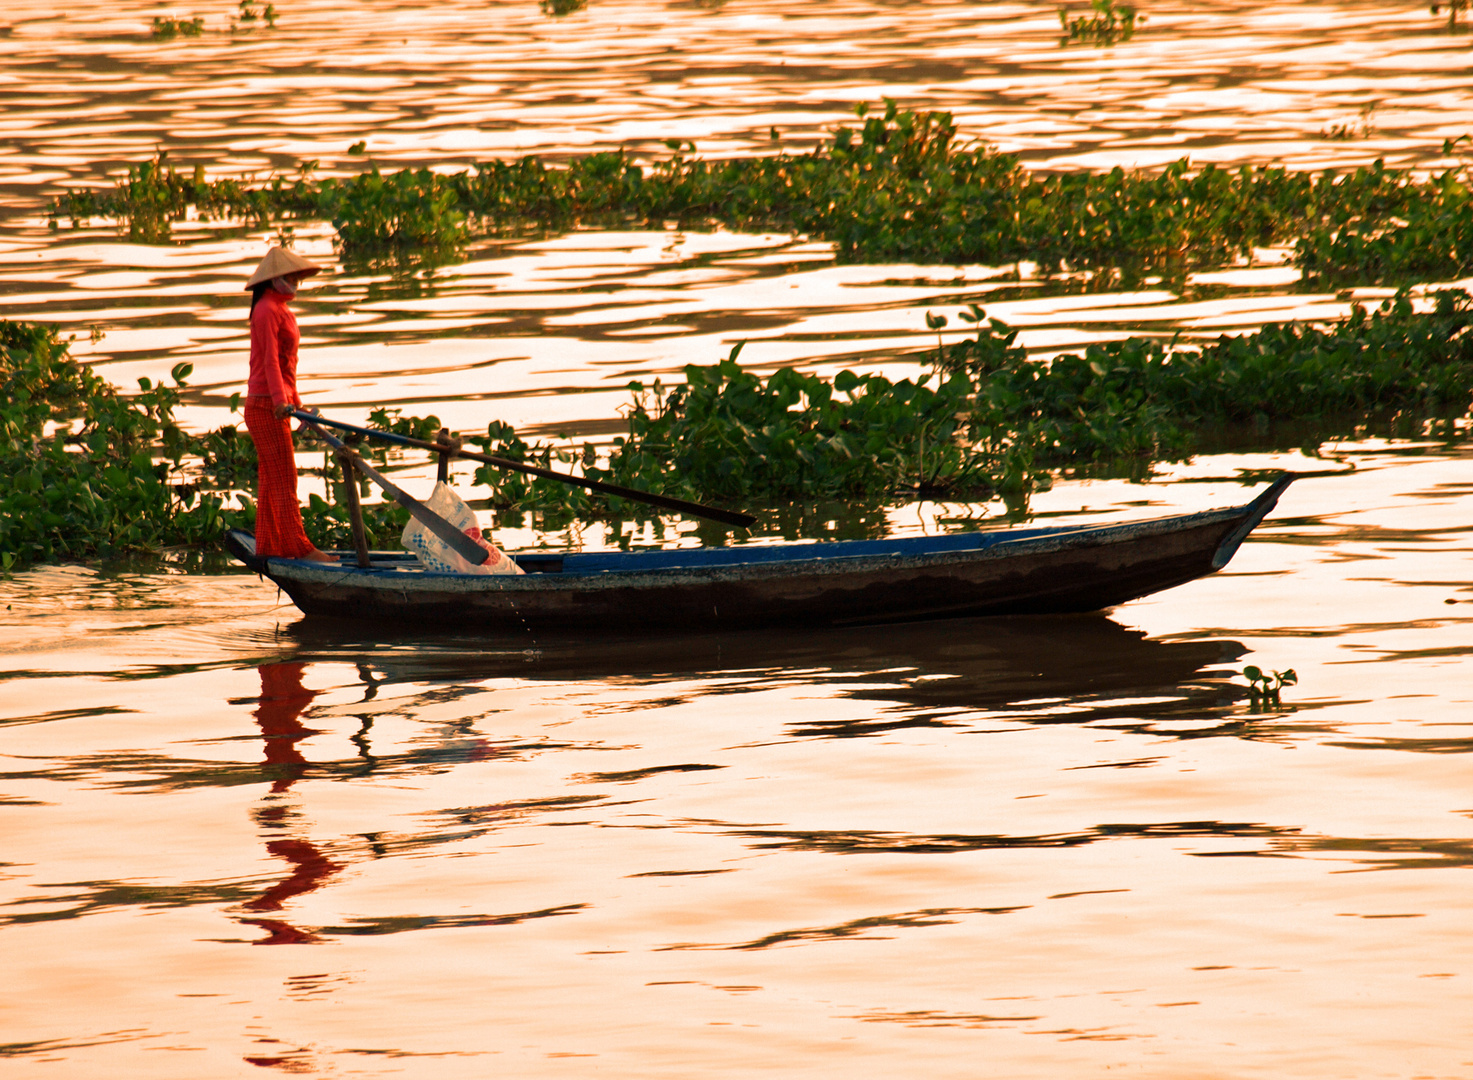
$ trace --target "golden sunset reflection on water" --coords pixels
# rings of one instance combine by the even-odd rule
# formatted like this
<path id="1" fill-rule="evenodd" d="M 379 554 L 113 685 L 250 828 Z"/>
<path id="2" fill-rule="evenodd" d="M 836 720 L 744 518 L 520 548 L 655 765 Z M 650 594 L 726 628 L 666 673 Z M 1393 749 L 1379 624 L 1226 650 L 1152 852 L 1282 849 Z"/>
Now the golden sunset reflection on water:
<path id="1" fill-rule="evenodd" d="M 1324 1077 L 1473 1077 L 1470 920 L 1473 596 L 1468 445 L 1367 439 L 1300 452 L 1219 454 L 1159 469 L 1151 482 L 1064 480 L 1031 502 L 1035 521 L 1094 523 L 1239 504 L 1271 470 L 1304 473 L 1223 573 L 1095 617 L 980 620 L 838 631 L 652 637 L 418 634 L 307 619 L 252 573 L 148 562 L 32 568 L 0 584 L 0 1056 L 17 1076 L 751 1077 Z M 1443 167 L 1442 140 L 1473 131 L 1469 44 L 1424 9 L 1370 3 L 1154 6 L 1134 39 L 1107 49 L 1060 45 L 1054 4 L 605 2 L 554 19 L 529 0 L 500 3 L 312 0 L 281 6 L 277 27 L 227 30 L 240 5 L 208 0 L 169 12 L 206 20 L 201 39 L 152 41 L 153 4 L 8 2 L 0 24 L 0 317 L 54 322 L 79 335 L 73 349 L 119 386 L 195 364 L 183 418 L 198 429 L 224 423 L 246 367 L 243 281 L 272 234 L 227 222 L 181 224 L 169 245 L 130 244 L 111 222 L 49 232 L 43 208 L 62 189 L 105 186 L 158 148 L 215 176 L 358 171 L 357 140 L 383 169 L 626 147 L 649 160 L 673 137 L 719 157 L 807 148 L 880 96 L 953 111 L 963 129 L 1044 168 L 1156 166 L 1170 161 Z M 1064 288 L 1027 267 L 845 266 L 809 237 L 650 229 L 488 239 L 426 281 L 347 270 L 324 223 L 297 226 L 297 249 L 330 265 L 301 295 L 303 395 L 350 422 L 385 401 L 469 431 L 501 418 L 532 438 L 612 439 L 632 380 L 670 380 L 745 341 L 744 364 L 911 374 L 936 339 L 924 317 L 979 303 L 1041 355 L 1137 332 L 1205 339 L 1289 318 L 1331 319 L 1390 292 L 1302 293 L 1284 251 L 1258 251 L 1253 263 L 1114 293 Z M 1004 507 L 925 503 L 890 508 L 884 527 L 898 536 L 1004 522 Z M 618 539 L 593 526 L 550 533 L 503 528 L 505 546 L 606 547 Z M 1298 673 L 1279 709 L 1253 709 L 1244 666 Z M 633 537 L 641 545 L 705 543 L 694 524 L 670 519 Z M 433 479 L 427 464 L 394 472 L 417 492 Z M 1367 117 L 1363 138 L 1322 137 Z"/>

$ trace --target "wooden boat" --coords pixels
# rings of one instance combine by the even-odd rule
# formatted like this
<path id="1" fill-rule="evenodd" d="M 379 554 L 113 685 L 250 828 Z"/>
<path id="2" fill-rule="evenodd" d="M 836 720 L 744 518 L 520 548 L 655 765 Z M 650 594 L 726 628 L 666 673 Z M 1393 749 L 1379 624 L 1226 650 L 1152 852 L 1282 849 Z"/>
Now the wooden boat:
<path id="1" fill-rule="evenodd" d="M 407 626 L 626 633 L 657 630 L 702 630 L 770 626 L 845 626 L 986 615 L 1075 613 L 1101 610 L 1205 576 L 1224 567 L 1295 477 L 1286 473 L 1244 506 L 1121 524 L 1000 529 L 930 537 L 588 554 L 511 553 L 526 575 L 494 576 L 428 572 L 408 553 L 373 553 L 366 569 L 346 558 L 338 565 L 256 556 L 252 535 L 233 529 L 225 544 L 242 563 L 278 584 L 307 616 L 384 620 Z"/>

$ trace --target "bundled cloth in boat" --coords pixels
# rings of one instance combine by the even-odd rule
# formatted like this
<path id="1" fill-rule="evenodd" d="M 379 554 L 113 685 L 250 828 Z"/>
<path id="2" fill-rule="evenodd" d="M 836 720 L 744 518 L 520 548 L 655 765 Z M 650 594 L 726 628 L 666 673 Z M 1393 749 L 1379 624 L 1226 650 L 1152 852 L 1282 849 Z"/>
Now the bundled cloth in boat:
<path id="1" fill-rule="evenodd" d="M 411 518 L 401 537 L 404 547 L 416 555 L 425 568 L 435 572 L 492 575 L 520 575 L 526 571 L 483 536 L 476 514 L 445 481 L 440 481 L 425 503 L 426 507 L 447 521 L 489 552 L 489 558 L 481 565 L 472 564 L 416 519 Z"/>

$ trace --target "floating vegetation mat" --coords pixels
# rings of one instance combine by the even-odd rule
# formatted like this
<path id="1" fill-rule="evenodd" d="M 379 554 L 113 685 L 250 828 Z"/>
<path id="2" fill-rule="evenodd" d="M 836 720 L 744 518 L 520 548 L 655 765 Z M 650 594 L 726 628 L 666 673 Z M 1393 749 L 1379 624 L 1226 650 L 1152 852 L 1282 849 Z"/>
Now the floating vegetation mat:
<path id="1" fill-rule="evenodd" d="M 888 100 L 883 114 L 836 132 L 832 141 L 809 153 L 708 161 L 694 156 L 694 144 L 671 139 L 672 157 L 644 166 L 621 151 L 588 154 L 554 167 L 533 156 L 452 172 L 423 168 L 384 173 L 375 167 L 352 178 L 313 178 L 314 162 L 262 184 L 233 179 L 209 180 L 203 164 L 181 173 L 164 154 L 136 166 L 113 191 L 69 192 L 51 205 L 52 227 L 104 217 L 126 222 L 130 239 L 159 243 L 188 212 L 267 223 L 303 219 L 332 221 L 348 265 L 407 259 L 433 263 L 454 260 L 473 234 L 499 230 L 677 222 L 743 229 L 782 229 L 830 241 L 847 261 L 1004 264 L 1027 260 L 1047 271 L 1093 269 L 1130 276 L 1169 275 L 1251 259 L 1256 248 L 1291 244 L 1306 281 L 1334 284 L 1380 284 L 1453 279 L 1473 269 L 1473 217 L 1466 164 L 1425 178 L 1377 163 L 1347 172 L 1307 173 L 1272 167 L 1191 168 L 1185 158 L 1158 171 L 1034 173 L 987 144 L 963 145 L 949 113 L 907 111 Z M 1450 154 L 1463 139 L 1446 142 Z"/>
<path id="2" fill-rule="evenodd" d="M 1298 445 L 1365 432 L 1456 438 L 1473 393 L 1473 300 L 1462 290 L 1443 290 L 1418 307 L 1407 293 L 1327 327 L 1286 322 L 1193 348 L 1136 336 L 1039 361 L 1015 344 L 1016 331 L 973 306 L 959 317 L 976 325 L 976 336 L 935 350 L 914 380 L 841 371 L 832 380 L 784 368 L 764 380 L 739 366 L 740 345 L 715 366 L 688 365 L 680 386 L 632 384 L 627 434 L 605 449 L 528 443 L 501 421 L 471 441 L 488 453 L 545 467 L 581 467 L 587 476 L 649 491 L 763 512 L 781 529 L 816 501 L 841 501 L 860 511 L 919 496 L 985 501 L 1000 497 L 1017 510 L 1059 470 L 1142 477 L 1155 462 L 1186 460 L 1224 426 L 1255 433 L 1271 449 L 1275 424 L 1293 421 Z M 0 547 L 7 572 L 15 564 L 213 542 L 226 526 L 252 527 L 254 447 L 230 424 L 201 436 L 183 432 L 173 418 L 190 364 L 176 365 L 171 388 L 141 379 L 139 393 L 127 397 L 72 357 L 53 327 L 0 321 L 0 428 Z M 545 479 L 533 479 L 484 466 L 475 473 L 505 525 L 521 526 L 529 513 L 544 530 L 578 519 L 648 518 L 651 510 Z M 319 544 L 346 544 L 350 535 L 344 499 L 312 495 L 304 513 Z M 431 438 L 441 421 L 379 409 L 372 423 L 400 434 Z M 369 532 L 389 544 L 406 519 L 400 507 L 377 502 L 366 507 Z M 329 491 L 345 481 L 325 462 Z"/>

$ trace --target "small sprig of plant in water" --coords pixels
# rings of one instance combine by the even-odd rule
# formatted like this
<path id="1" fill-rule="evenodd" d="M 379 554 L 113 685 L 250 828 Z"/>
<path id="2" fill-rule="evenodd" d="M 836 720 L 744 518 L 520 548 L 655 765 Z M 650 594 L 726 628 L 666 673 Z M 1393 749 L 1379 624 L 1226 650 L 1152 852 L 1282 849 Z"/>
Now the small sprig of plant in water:
<path id="1" fill-rule="evenodd" d="M 259 20 L 265 22 L 268 28 L 274 29 L 278 14 L 272 3 L 267 3 L 263 9 L 259 9 L 254 6 L 252 0 L 240 0 L 238 7 L 238 18 L 240 25 L 253 24 Z M 232 33 L 235 29 L 235 24 L 231 25 Z"/>
<path id="2" fill-rule="evenodd" d="M 1065 32 L 1063 43 L 1084 42 L 1099 45 L 1108 45 L 1131 39 L 1137 26 L 1145 22 L 1147 17 L 1139 14 L 1136 8 L 1127 4 L 1116 5 L 1115 0 L 1091 0 L 1091 15 L 1072 16 L 1068 8 L 1062 7 L 1058 8 L 1058 18 Z"/>
<path id="3" fill-rule="evenodd" d="M 1371 101 L 1359 107 L 1359 122 L 1349 121 L 1331 125 L 1322 132 L 1323 137 L 1334 140 L 1347 140 L 1357 138 L 1370 138 L 1375 132 L 1372 116 L 1379 106 L 1379 102 Z"/>
<path id="4" fill-rule="evenodd" d="M 1469 5 L 1469 0 L 1440 0 L 1430 5 L 1430 13 L 1435 17 L 1440 15 L 1445 8 L 1447 15 L 1447 28 L 1449 32 L 1454 33 L 1458 32 L 1459 28 L 1458 20 L 1460 15 L 1465 14 Z"/>
<path id="5" fill-rule="evenodd" d="M 185 19 L 155 16 L 152 20 L 151 36 L 156 40 L 166 41 L 181 37 L 193 38 L 200 37 L 204 30 L 204 19 L 200 17 Z"/>
<path id="6" fill-rule="evenodd" d="M 1260 712 L 1282 709 L 1281 692 L 1285 686 L 1297 685 L 1298 677 L 1294 669 L 1266 672 L 1255 665 L 1247 665 L 1243 670 L 1243 675 L 1249 683 L 1250 711 Z"/>

